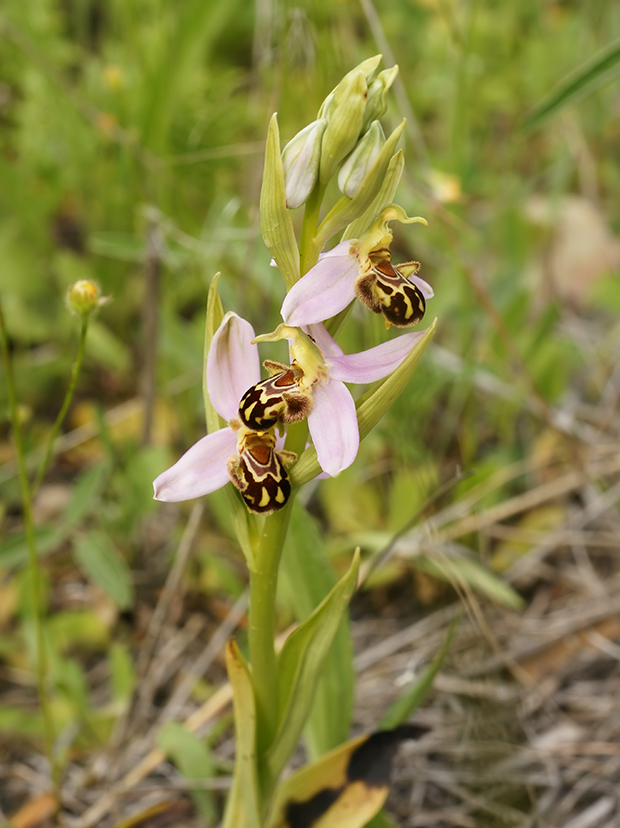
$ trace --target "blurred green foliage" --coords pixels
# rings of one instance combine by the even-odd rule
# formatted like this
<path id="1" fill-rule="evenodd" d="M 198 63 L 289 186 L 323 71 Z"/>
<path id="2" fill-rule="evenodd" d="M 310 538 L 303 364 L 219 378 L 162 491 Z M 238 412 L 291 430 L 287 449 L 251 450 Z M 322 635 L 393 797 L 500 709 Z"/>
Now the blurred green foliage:
<path id="1" fill-rule="evenodd" d="M 223 305 L 249 318 L 259 332 L 274 328 L 284 289 L 259 236 L 258 207 L 263 143 L 270 114 L 277 109 L 283 143 L 314 117 L 322 99 L 349 68 L 380 49 L 356 0 L 250 4 L 237 0 L 4 0 L 0 12 L 0 288 L 7 318 L 29 454 L 35 457 L 58 411 L 76 348 L 79 327 L 63 305 L 66 289 L 76 278 L 94 278 L 111 299 L 89 331 L 86 364 L 67 430 L 91 426 L 95 438 L 62 455 L 47 480 L 61 487 L 58 506 L 39 509 L 37 537 L 46 575 L 47 632 L 57 729 L 76 726 L 65 753 L 106 743 L 115 720 L 125 710 L 136 678 L 121 612 L 144 601 L 130 574 L 156 553 L 155 571 L 163 577 L 182 530 L 175 518 L 152 530 L 161 508 L 151 500 L 151 479 L 203 433 L 201 375 L 206 289 L 217 270 Z M 493 2 L 489 0 L 386 0 L 376 6 L 423 140 L 406 131 L 407 167 L 398 198 L 410 215 L 426 215 L 430 227 L 396 228 L 395 261 L 419 258 L 436 294 L 428 313 L 440 317 L 436 351 L 431 348 L 405 392 L 363 445 L 356 465 L 307 496 L 326 541 L 319 552 L 342 572 L 356 538 L 372 552 L 410 521 L 457 466 L 478 471 L 448 494 L 450 502 L 531 452 L 548 427 L 535 399 L 556 407 L 575 396 L 595 404 L 616 359 L 620 297 L 617 277 L 600 271 L 590 294 L 579 286 L 580 273 L 567 274 L 580 289 L 577 301 L 542 276 L 565 196 L 575 194 L 593 201 L 602 220 L 619 233 L 618 84 L 613 81 L 528 133 L 519 130 L 524 118 L 568 75 L 620 36 L 620 6 L 613 0 Z M 0 611 L 0 661 L 26 669 L 31 630 L 23 623 L 25 546 L 8 425 L 6 391 L 0 382 L 0 586 L 6 611 Z M 234 554 L 225 498 L 216 493 L 208 502 L 209 528 L 188 581 L 190 590 L 236 597 L 243 583 L 242 559 Z M 161 264 L 155 422 L 152 445 L 141 446 L 139 415 L 107 419 L 105 413 L 140 394 L 147 347 L 143 309 L 150 300 L 144 265 L 154 232 Z M 381 321 L 356 308 L 341 332 L 346 351 L 376 345 L 385 335 Z M 0 733 L 32 737 L 42 733 L 39 713 L 0 703 Z M 109 660 L 109 703 L 95 702 L 89 689 L 85 653 Z M 572 335 L 565 319 L 575 312 L 591 320 L 601 340 L 590 351 Z M 100 604 L 63 607 L 59 587 L 74 580 L 87 585 Z M 311 606 L 295 604 L 290 580 L 299 577 L 289 548 L 281 609 L 306 618 Z M 170 729 L 162 738 L 165 749 L 184 773 L 184 733 Z M 315 710 L 310 737 L 315 752 L 328 746 L 328 720 Z M 313 606 L 336 580 L 306 572 Z M 521 481 L 496 487 L 481 503 L 489 506 L 528 485 Z M 304 511 L 295 529 L 300 539 L 320 532 Z M 532 220 L 532 198 L 544 198 L 551 219 Z M 350 716 L 351 676 L 347 676 L 337 710 Z M 212 762 L 207 748 L 192 737 L 190 747 L 205 768 Z M 212 797 L 203 791 L 195 799 L 203 816 L 213 813 Z M 404 115 L 392 94 L 386 132 Z M 343 627 L 336 645 L 346 654 L 351 644 Z M 468 537 L 469 552 L 478 556 L 477 537 Z"/>

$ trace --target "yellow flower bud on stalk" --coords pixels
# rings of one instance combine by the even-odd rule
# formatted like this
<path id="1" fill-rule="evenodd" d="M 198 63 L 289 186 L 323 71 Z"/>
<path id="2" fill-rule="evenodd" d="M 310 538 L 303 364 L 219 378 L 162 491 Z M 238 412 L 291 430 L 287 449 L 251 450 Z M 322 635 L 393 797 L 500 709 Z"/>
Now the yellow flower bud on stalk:
<path id="1" fill-rule="evenodd" d="M 69 289 L 67 297 L 67 301 L 70 311 L 79 316 L 84 318 L 89 316 L 93 313 L 102 305 L 109 301 L 109 297 L 102 297 L 99 286 L 94 281 L 85 279 L 76 281 Z"/>

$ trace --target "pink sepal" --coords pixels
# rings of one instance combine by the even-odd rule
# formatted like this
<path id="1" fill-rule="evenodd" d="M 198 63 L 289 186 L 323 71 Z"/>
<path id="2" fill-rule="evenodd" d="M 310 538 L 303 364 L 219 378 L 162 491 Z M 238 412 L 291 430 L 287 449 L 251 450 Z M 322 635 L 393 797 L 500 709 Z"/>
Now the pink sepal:
<path id="1" fill-rule="evenodd" d="M 355 298 L 354 283 L 359 271 L 359 264 L 357 258 L 350 254 L 351 241 L 347 240 L 321 256 L 317 264 L 291 288 L 284 300 L 281 311 L 282 316 L 286 324 L 299 327 L 323 321 L 330 318 L 343 309 Z"/>
<path id="2" fill-rule="evenodd" d="M 370 349 L 358 353 L 331 357 L 326 360 L 329 370 L 330 379 L 356 383 L 367 383 L 376 381 L 383 378 L 395 370 L 423 336 L 425 331 L 404 334 Z"/>
<path id="3" fill-rule="evenodd" d="M 314 406 L 308 417 L 309 428 L 317 453 L 317 458 L 322 469 L 331 476 L 335 476 L 354 462 L 359 446 L 359 431 L 354 400 L 344 384 L 336 380 L 318 384 L 313 387 Z"/>
<path id="4" fill-rule="evenodd" d="M 239 402 L 244 393 L 253 385 L 260 381 L 260 365 L 257 345 L 250 344 L 255 335 L 254 330 L 251 324 L 233 312 L 227 312 L 213 337 L 209 351 L 206 370 L 207 388 L 212 403 L 216 410 L 227 422 L 237 415 Z"/>
<path id="5" fill-rule="evenodd" d="M 195 444 L 171 467 L 158 476 L 154 482 L 154 496 L 156 500 L 171 502 L 186 501 L 210 493 L 224 486 L 229 480 L 227 460 L 237 452 L 237 438 L 233 430 L 227 427 L 205 436 Z"/>

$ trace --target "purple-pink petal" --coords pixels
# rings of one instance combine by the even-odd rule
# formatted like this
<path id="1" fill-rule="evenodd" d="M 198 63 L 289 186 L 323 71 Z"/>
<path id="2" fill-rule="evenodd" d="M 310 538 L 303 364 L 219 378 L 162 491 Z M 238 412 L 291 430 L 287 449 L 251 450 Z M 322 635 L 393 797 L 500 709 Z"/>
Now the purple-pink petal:
<path id="1" fill-rule="evenodd" d="M 314 406 L 308 417 L 309 428 L 317 453 L 317 458 L 322 469 L 331 476 L 335 476 L 354 462 L 359 446 L 359 431 L 354 400 L 343 382 L 331 381 L 316 384 L 313 388 Z"/>
<path id="2" fill-rule="evenodd" d="M 237 438 L 235 433 L 227 427 L 205 436 L 195 444 L 171 467 L 158 476 L 154 483 L 154 496 L 157 501 L 176 502 L 192 499 L 212 492 L 220 488 L 230 480 L 226 466 L 228 459 L 237 453 Z"/>
<path id="3" fill-rule="evenodd" d="M 346 382 L 363 383 L 373 382 L 383 378 L 395 370 L 416 344 L 424 336 L 425 330 L 401 335 L 372 348 L 358 353 L 327 358 L 326 362 L 328 366 L 330 378 Z"/>
<path id="4" fill-rule="evenodd" d="M 355 298 L 354 283 L 359 271 L 359 264 L 357 258 L 349 253 L 351 241 L 345 241 L 321 256 L 317 264 L 291 288 L 284 300 L 281 311 L 282 316 L 286 324 L 299 327 L 323 321 L 330 318 L 343 309 Z"/>
<path id="5" fill-rule="evenodd" d="M 260 365 L 257 345 L 251 344 L 255 334 L 252 325 L 233 312 L 227 312 L 213 337 L 208 354 L 206 371 L 207 389 L 212 403 L 216 410 L 227 422 L 237 416 L 239 401 L 248 388 L 260 381 Z"/>
<path id="6" fill-rule="evenodd" d="M 306 331 L 313 339 L 325 358 L 332 357 L 341 356 L 345 353 L 321 322 L 305 326 Z"/>
<path id="7" fill-rule="evenodd" d="M 433 289 L 426 281 L 414 274 L 410 276 L 409 275 L 408 280 L 419 288 L 422 292 L 426 300 L 434 297 L 434 293 Z"/>

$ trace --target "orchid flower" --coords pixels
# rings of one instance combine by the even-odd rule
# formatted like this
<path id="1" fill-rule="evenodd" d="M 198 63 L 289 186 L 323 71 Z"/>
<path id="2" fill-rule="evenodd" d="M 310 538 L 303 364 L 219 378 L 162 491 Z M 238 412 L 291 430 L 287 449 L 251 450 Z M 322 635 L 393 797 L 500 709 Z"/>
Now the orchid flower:
<path id="1" fill-rule="evenodd" d="M 207 385 L 213 407 L 229 425 L 203 437 L 182 456 L 178 462 L 154 480 L 155 500 L 176 502 L 194 498 L 213 492 L 231 481 L 239 489 L 250 511 L 267 514 L 280 508 L 287 502 L 291 489 L 285 467 L 296 457 L 290 452 L 276 450 L 276 437 L 273 429 L 253 430 L 246 427 L 236 418 L 239 402 L 246 388 L 260 379 L 260 366 L 257 346 L 253 343 L 254 331 L 250 324 L 233 312 L 226 314 L 212 341 L 207 361 Z"/>
<path id="2" fill-rule="evenodd" d="M 390 205 L 384 209 L 362 238 L 343 241 L 331 250 L 321 255 L 317 264 L 290 289 L 283 303 L 281 311 L 285 323 L 292 326 L 304 326 L 324 321 L 347 307 L 356 296 L 374 312 L 384 314 L 387 329 L 392 325 L 404 327 L 420 322 L 424 314 L 427 299 L 432 298 L 433 290 L 427 283 L 416 275 L 420 265 L 414 261 L 395 266 L 391 264 L 390 244 L 394 236 L 387 222 L 395 220 L 405 223 L 427 223 L 422 217 L 409 218 L 399 205 Z"/>
<path id="3" fill-rule="evenodd" d="M 359 447 L 359 433 L 355 403 L 344 383 L 368 383 L 384 378 L 398 366 L 425 333 L 421 332 L 406 334 L 365 351 L 348 355 L 344 353 L 322 324 L 310 325 L 307 333 L 298 328 L 282 324 L 272 333 L 256 337 L 255 342 L 288 339 L 292 365 L 286 366 L 275 363 L 266 363 L 273 376 L 250 388 L 242 398 L 239 409 L 239 416 L 244 425 L 251 428 L 267 428 L 279 420 L 283 422 L 294 422 L 307 416 L 310 433 L 315 447 L 319 464 L 328 475 L 335 476 L 353 463 Z"/>
<path id="4" fill-rule="evenodd" d="M 424 332 L 406 334 L 363 352 L 346 356 L 322 324 L 310 325 L 307 333 L 295 327 L 280 325 L 273 333 L 255 337 L 253 327 L 234 313 L 227 313 L 213 338 L 207 361 L 207 384 L 212 404 L 228 425 L 202 438 L 154 482 L 155 499 L 174 502 L 190 499 L 215 491 L 230 481 L 238 488 L 251 512 L 268 513 L 282 507 L 291 493 L 286 467 L 296 459 L 295 455 L 276 447 L 275 425 L 307 419 L 321 469 L 333 477 L 353 463 L 359 447 L 359 432 L 354 400 L 344 383 L 367 383 L 381 379 L 395 369 L 420 339 Z M 264 363 L 273 376 L 261 382 L 257 342 L 288 339 L 292 364 L 288 366 L 268 361 Z"/>

